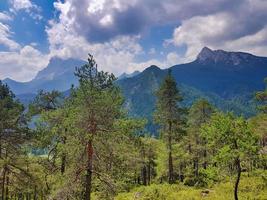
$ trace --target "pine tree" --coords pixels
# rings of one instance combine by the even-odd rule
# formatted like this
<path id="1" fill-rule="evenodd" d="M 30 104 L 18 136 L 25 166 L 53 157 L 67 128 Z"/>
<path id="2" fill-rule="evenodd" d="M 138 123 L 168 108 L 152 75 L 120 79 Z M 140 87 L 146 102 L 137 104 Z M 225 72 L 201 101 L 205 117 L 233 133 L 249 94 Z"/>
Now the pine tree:
<path id="1" fill-rule="evenodd" d="M 200 133 L 200 129 L 203 124 L 209 122 L 210 118 L 214 111 L 214 106 L 210 105 L 208 101 L 204 99 L 199 99 L 201 100 L 196 101 L 191 107 L 189 111 L 188 118 L 188 122 L 187 137 L 185 138 L 187 147 L 187 150 L 189 154 L 192 159 L 192 161 L 195 179 L 199 176 L 199 169 L 201 166 L 199 166 L 202 161 L 202 167 L 205 169 L 207 168 L 207 152 L 206 141 L 202 138 Z"/>
<path id="2" fill-rule="evenodd" d="M 173 149 L 172 147 L 174 139 L 177 138 L 178 134 L 181 133 L 182 128 L 184 111 L 184 110 L 177 104 L 183 100 L 181 94 L 177 88 L 176 83 L 174 79 L 171 74 L 170 70 L 167 75 L 156 94 L 157 96 L 156 110 L 154 114 L 154 118 L 156 123 L 160 125 L 162 134 L 162 136 L 166 141 L 168 152 L 168 181 L 170 184 L 175 182 L 174 174 L 173 157 Z"/>
<path id="3" fill-rule="evenodd" d="M 79 112 L 80 116 L 76 123 L 77 123 L 80 128 L 80 136 L 85 146 L 86 152 L 86 163 L 85 168 L 86 174 L 84 184 L 84 200 L 91 200 L 92 184 L 93 169 L 94 163 L 94 159 L 96 155 L 94 149 L 94 143 L 96 139 L 99 135 L 104 133 L 107 134 L 112 131 L 115 119 L 121 117 L 121 108 L 123 100 L 118 87 L 114 85 L 114 81 L 116 80 L 115 76 L 102 71 L 98 72 L 97 65 L 92 55 L 89 55 L 88 64 L 76 69 L 76 76 L 79 78 L 80 86 L 77 91 L 77 97 L 74 103 Z"/>
<path id="4" fill-rule="evenodd" d="M 26 143 L 30 141 L 31 136 L 30 132 L 27 127 L 27 122 L 26 117 L 24 114 L 24 109 L 23 105 L 16 100 L 14 95 L 7 85 L 3 84 L 0 80 L 0 172 L 1 176 L 0 180 L 1 188 L 1 194 L 2 200 L 9 199 L 11 193 L 11 189 L 13 189 L 12 194 L 16 193 L 19 190 L 25 191 L 25 182 L 31 179 L 31 175 L 28 173 L 26 165 L 27 157 L 26 153 L 24 149 L 26 147 Z"/>

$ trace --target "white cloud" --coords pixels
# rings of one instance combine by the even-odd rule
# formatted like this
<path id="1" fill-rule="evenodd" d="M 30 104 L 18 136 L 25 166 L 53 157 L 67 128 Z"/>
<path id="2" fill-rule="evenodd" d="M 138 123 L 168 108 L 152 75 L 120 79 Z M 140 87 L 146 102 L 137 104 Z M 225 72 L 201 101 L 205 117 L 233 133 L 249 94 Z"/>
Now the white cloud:
<path id="1" fill-rule="evenodd" d="M 33 5 L 30 0 L 11 0 L 11 5 L 12 3 L 13 7 L 16 11 L 24 9 L 30 9 L 34 7 L 34 3 Z"/>
<path id="2" fill-rule="evenodd" d="M 24 11 L 28 13 L 33 19 L 38 20 L 42 20 L 43 18 L 41 14 L 40 14 L 42 10 L 41 11 L 41 7 L 40 7 L 35 4 L 30 0 L 9 0 L 11 6 L 10 11 L 13 13 L 17 13 L 19 11 Z"/>
<path id="3" fill-rule="evenodd" d="M 89 42 L 101 42 L 111 40 L 119 36 L 129 36 L 142 34 L 146 30 L 154 26 L 169 23 L 178 23 L 182 20 L 188 19 L 195 16 L 203 16 L 223 10 L 228 10 L 240 5 L 244 0 L 220 0 L 205 1 L 193 0 L 183 1 L 185 0 L 145 0 L 147 1 L 139 0 L 133 0 L 129 1 L 123 0 L 81 0 L 77 1 L 73 0 L 65 0 L 63 3 L 59 1 L 55 3 L 55 7 L 59 9 L 70 21 L 68 26 L 80 35 L 84 36 Z M 67 7 L 72 9 L 63 9 L 63 7 Z"/>
<path id="4" fill-rule="evenodd" d="M 11 39 L 12 32 L 10 31 L 10 27 L 8 25 L 4 24 L 1 21 L 0 23 L 0 44 L 5 46 L 9 48 L 11 50 L 19 49 L 20 47 L 20 45 L 18 43 Z"/>
<path id="5" fill-rule="evenodd" d="M 9 14 L 2 12 L 0 12 L 0 21 L 8 21 L 12 20 L 12 18 Z"/>
<path id="6" fill-rule="evenodd" d="M 89 4 L 88 8 L 87 9 L 89 13 L 93 13 L 103 10 L 104 5 L 105 1 L 106 0 L 92 0 Z"/>
<path id="7" fill-rule="evenodd" d="M 79 58 L 86 59 L 88 53 L 92 53 L 103 70 L 113 72 L 118 75 L 124 72 L 132 72 L 136 70 L 141 70 L 153 64 L 163 67 L 167 67 L 179 63 L 193 60 L 203 46 L 208 46 L 214 49 L 236 50 L 241 51 L 248 51 L 260 55 L 267 55 L 267 24 L 266 20 L 261 20 L 267 18 L 267 6 L 265 0 L 209 0 L 205 1 L 195 0 L 148 0 L 144 1 L 140 0 L 133 0 L 129 1 L 123 0 L 66 0 L 54 2 L 54 6 L 59 13 L 59 19 L 51 20 L 47 26 L 46 30 L 48 37 L 50 51 L 48 55 L 44 55 L 34 48 L 34 44 L 27 47 L 22 47 L 12 39 L 12 33 L 7 25 L 2 24 L 0 27 L 0 43 L 8 47 L 12 52 L 2 52 L 1 55 L 11 55 L 17 57 L 18 65 L 14 61 L 13 65 L 17 67 L 20 65 L 23 69 L 25 64 L 25 70 L 19 70 L 15 77 L 19 80 L 24 80 L 32 78 L 36 72 L 45 66 L 45 64 L 50 57 L 57 56 L 64 58 Z M 139 55 L 146 55 L 142 47 L 139 42 L 145 30 L 158 25 L 172 24 L 182 24 L 174 30 L 173 37 L 165 42 L 165 45 L 173 44 L 178 47 L 183 46 L 187 47 L 185 55 L 181 55 L 174 51 L 170 52 L 166 52 L 167 47 L 163 52 L 157 52 L 152 47 L 147 53 L 156 56 L 160 54 L 159 58 L 152 59 L 142 62 L 136 61 Z M 20 11 L 25 11 L 35 18 L 41 12 L 39 7 L 29 0 L 9 0 L 12 4 L 13 13 Z M 28 54 L 42 60 L 40 64 L 34 68 L 35 62 L 35 58 L 31 59 L 34 64 L 30 64 L 30 59 L 25 59 L 21 57 L 25 55 L 25 48 L 28 49 Z M 7 20 L 8 17 L 0 14 L 0 18 Z M 31 69 L 31 73 L 24 74 L 29 69 Z"/>
<path id="8" fill-rule="evenodd" d="M 248 1 L 244 1 L 245 5 L 241 6 L 239 9 L 231 11 L 219 12 L 218 13 L 205 16 L 196 16 L 182 21 L 182 25 L 174 30 L 173 37 L 171 40 L 166 40 L 165 44 L 172 42 L 175 46 L 187 45 L 187 50 L 185 55 L 186 61 L 192 61 L 203 47 L 206 46 L 216 49 L 222 49 L 232 51 L 244 51 L 263 56 L 267 56 L 267 21 L 262 19 L 267 19 L 267 3 L 263 0 L 257 0 L 253 1 L 249 0 Z"/>
<path id="9" fill-rule="evenodd" d="M 166 57 L 166 61 L 164 62 L 166 62 L 165 66 L 169 67 L 177 64 L 182 63 L 185 61 L 184 57 L 183 57 L 179 55 L 175 52 L 171 52 L 169 53 L 168 53 Z"/>
<path id="10" fill-rule="evenodd" d="M 59 21 L 53 21 L 47 29 L 50 45 L 51 55 L 59 55 L 62 57 L 82 57 L 89 52 L 95 55 L 105 70 L 112 71 L 117 73 L 134 71 L 133 66 L 139 69 L 153 62 L 162 66 L 167 66 L 193 60 L 204 45 L 215 49 L 222 48 L 233 50 L 247 50 L 249 45 L 244 46 L 244 40 L 249 44 L 248 40 L 254 39 L 245 39 L 250 35 L 265 37 L 263 29 L 266 23 L 263 19 L 267 12 L 266 3 L 262 0 L 236 0 L 238 1 L 226 0 L 200 1 L 192 0 L 185 1 L 179 0 L 150 0 L 145 1 L 137 0 L 130 1 L 118 0 L 80 0 L 79 2 L 72 0 L 65 0 L 67 1 L 54 3 L 55 7 L 60 11 Z M 179 47 L 186 45 L 187 49 L 185 56 L 179 55 L 175 52 L 165 52 L 159 53 L 163 56 L 166 55 L 166 58 L 160 61 L 156 59 L 149 60 L 141 63 L 136 61 L 136 57 L 143 52 L 138 40 L 142 35 L 142 30 L 159 24 L 174 23 L 174 22 L 183 24 L 175 29 L 172 39 L 166 40 L 165 46 L 171 43 Z M 254 45 L 250 44 L 253 53 L 266 52 L 264 47 L 257 41 Z M 155 52 L 153 48 L 146 52 L 152 56 Z M 127 46 L 134 46 L 138 51 L 133 51 Z M 117 48 L 113 45 L 117 43 Z M 261 35 L 257 32 L 262 31 Z"/>
<path id="11" fill-rule="evenodd" d="M 103 43 L 90 43 L 83 37 L 76 34 L 72 32 L 67 28 L 67 24 L 57 23 L 51 20 L 50 27 L 47 27 L 47 31 L 50 48 L 50 56 L 57 56 L 63 58 L 75 58 L 86 59 L 88 52 L 94 55 L 101 69 L 109 71 L 114 73 L 118 75 L 125 71 L 129 71 L 128 64 L 132 62 L 137 54 L 142 53 L 142 47 L 136 42 L 138 38 L 136 37 L 119 37 L 111 41 Z"/>
<path id="12" fill-rule="evenodd" d="M 13 79 L 15 80 L 24 81 L 28 81 L 32 79 L 36 74 L 37 72 L 43 68 L 48 64 L 48 56 L 42 54 L 42 53 L 31 46 L 24 46 L 23 48 L 18 51 L 8 52 L 0 52 L 0 79 L 3 79 L 8 77 Z"/>
<path id="13" fill-rule="evenodd" d="M 113 19 L 111 15 L 107 15 L 103 17 L 99 22 L 101 25 L 106 26 L 112 25 L 113 21 Z"/>

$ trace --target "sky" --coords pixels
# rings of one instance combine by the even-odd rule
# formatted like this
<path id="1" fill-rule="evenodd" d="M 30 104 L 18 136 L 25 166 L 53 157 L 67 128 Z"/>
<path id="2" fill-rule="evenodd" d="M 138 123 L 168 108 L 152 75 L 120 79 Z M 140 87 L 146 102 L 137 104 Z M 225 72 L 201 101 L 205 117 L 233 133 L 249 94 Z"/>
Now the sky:
<path id="1" fill-rule="evenodd" d="M 46 67 L 52 57 L 86 59 L 89 52 L 93 54 L 101 70 L 112 72 L 119 75 L 125 72 L 130 73 L 136 70 L 141 70 L 153 64 L 157 65 L 163 69 L 173 65 L 193 61 L 204 46 L 214 49 L 223 49 L 229 51 L 242 51 L 261 56 L 267 56 L 267 0 L 131 0 L 0 0 L 0 79 L 10 78 L 19 81 L 28 81 L 34 78 L 39 71 Z"/>

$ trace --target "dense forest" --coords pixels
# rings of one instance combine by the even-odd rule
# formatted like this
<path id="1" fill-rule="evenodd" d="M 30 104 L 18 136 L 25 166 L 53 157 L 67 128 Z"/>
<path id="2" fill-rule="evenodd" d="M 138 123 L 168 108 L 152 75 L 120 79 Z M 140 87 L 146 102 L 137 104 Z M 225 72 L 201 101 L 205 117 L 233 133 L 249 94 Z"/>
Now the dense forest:
<path id="1" fill-rule="evenodd" d="M 267 91 L 255 91 L 255 98 L 259 103 L 257 114 L 249 119 L 230 113 L 221 111 L 205 99 L 199 99 L 190 107 L 183 107 L 183 97 L 174 79 L 170 69 L 156 93 L 156 105 L 153 115 L 153 123 L 157 126 L 158 137 L 154 136 L 145 129 L 147 119 L 132 118 L 125 109 L 123 95 L 115 82 L 117 78 L 112 74 L 99 70 L 93 56 L 89 55 L 88 63 L 76 69 L 75 74 L 79 80 L 79 87 L 71 87 L 70 93 L 67 97 L 56 91 L 40 91 L 27 108 L 20 103 L 6 84 L 0 83 L 0 196 L 2 200 L 27 200 L 48 199 L 61 200 L 84 199 L 106 200 L 113 199 L 121 200 L 134 199 L 139 200 L 212 199 L 267 199 Z"/>

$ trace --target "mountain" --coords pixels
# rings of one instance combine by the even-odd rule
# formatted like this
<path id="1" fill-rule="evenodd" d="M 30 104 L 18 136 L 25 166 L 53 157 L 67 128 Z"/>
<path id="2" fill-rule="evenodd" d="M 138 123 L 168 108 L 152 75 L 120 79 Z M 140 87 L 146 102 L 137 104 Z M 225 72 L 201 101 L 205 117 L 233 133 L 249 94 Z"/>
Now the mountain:
<path id="1" fill-rule="evenodd" d="M 267 58 L 255 56 L 251 54 L 240 52 L 228 52 L 221 50 L 214 50 L 204 47 L 199 54 L 194 62 L 185 64 L 175 65 L 168 69 L 161 69 L 156 66 L 151 66 L 136 76 L 130 78 L 119 80 L 118 82 L 124 94 L 126 100 L 125 105 L 129 112 L 132 116 L 145 117 L 150 121 L 148 129 L 153 132 L 155 126 L 152 125 L 152 114 L 155 108 L 155 93 L 167 72 L 170 69 L 184 97 L 183 106 L 190 106 L 196 99 L 205 98 L 221 110 L 226 111 L 232 111 L 237 114 L 241 114 L 248 117 L 254 115 L 256 111 L 256 103 L 254 100 L 255 91 L 264 89 L 263 79 L 267 76 Z"/>
<path id="2" fill-rule="evenodd" d="M 125 73 L 121 74 L 118 78 L 119 80 L 127 78 L 130 78 L 135 76 L 139 74 L 141 72 L 137 71 L 133 71 L 135 72 L 129 74 Z"/>
<path id="3" fill-rule="evenodd" d="M 196 88 L 202 91 L 212 92 L 226 99 L 231 99 L 238 95 L 252 95 L 256 91 L 264 88 L 263 80 L 267 75 L 267 58 L 255 56 L 251 54 L 240 52 L 228 52 L 221 50 L 216 50 L 214 51 L 206 47 L 204 47 L 197 57 L 197 59 L 190 63 L 180 65 L 176 65 L 171 68 L 176 81 Z"/>
<path id="4" fill-rule="evenodd" d="M 240 52 L 229 52 L 222 50 L 212 50 L 207 47 L 204 47 L 193 62 L 173 66 L 169 68 L 171 70 L 176 82 L 184 97 L 183 106 L 190 106 L 196 99 L 204 97 L 220 109 L 226 111 L 230 111 L 247 116 L 255 115 L 255 110 L 256 104 L 254 100 L 254 95 L 255 91 L 264 89 L 263 79 L 267 76 L 267 58 L 253 55 L 248 53 Z M 156 98 L 154 94 L 167 73 L 168 69 L 161 69 L 153 64 L 142 72 L 135 72 L 132 74 L 122 74 L 117 81 L 125 97 L 125 105 L 130 115 L 138 117 L 146 117 L 150 121 L 148 129 L 153 132 L 155 127 L 152 123 L 152 113 L 155 107 Z M 58 58 L 52 58 L 47 67 L 38 73 L 36 77 L 31 81 L 24 83 L 17 82 L 10 79 L 4 80 L 11 88 L 20 100 L 25 103 L 29 102 L 37 91 L 41 89 L 48 90 L 56 89 L 62 91 L 68 90 L 72 84 L 77 85 L 77 80 L 74 76 L 75 67 L 83 65 L 84 61 L 72 59 L 63 60 Z"/>
<path id="5" fill-rule="evenodd" d="M 62 91 L 68 90 L 72 84 L 77 85 L 78 82 L 74 75 L 75 68 L 85 64 L 85 62 L 81 60 L 73 59 L 66 59 L 66 60 L 55 57 L 49 61 L 48 66 L 38 73 L 34 79 L 28 82 L 18 82 L 11 79 L 6 79 L 2 81 L 8 84 L 12 91 L 17 95 L 23 96 L 23 98 L 26 98 L 27 94 L 34 95 L 37 91 L 41 89 L 49 91 L 56 89 Z"/>

